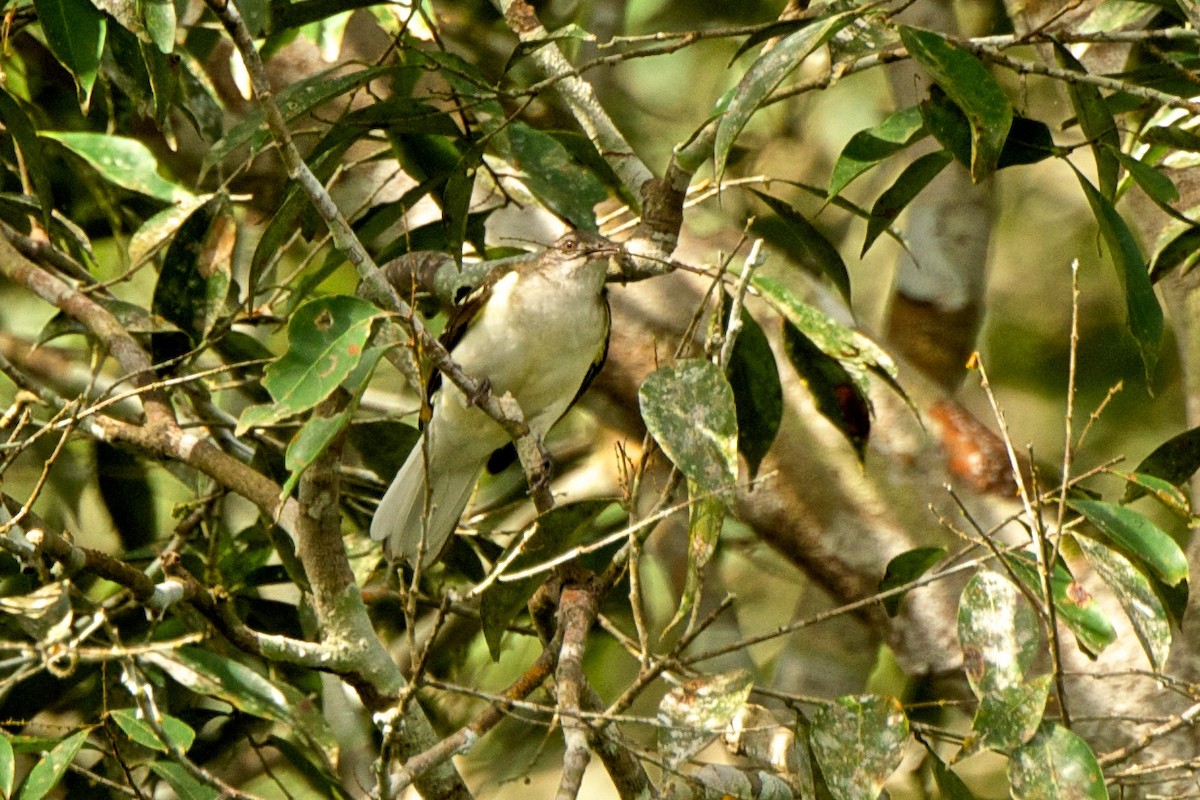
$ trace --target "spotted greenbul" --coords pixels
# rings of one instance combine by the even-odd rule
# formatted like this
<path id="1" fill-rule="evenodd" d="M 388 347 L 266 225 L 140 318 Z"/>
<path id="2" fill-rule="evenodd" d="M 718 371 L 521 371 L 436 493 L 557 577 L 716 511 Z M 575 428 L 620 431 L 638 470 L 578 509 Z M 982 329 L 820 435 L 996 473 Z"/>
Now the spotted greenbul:
<path id="1" fill-rule="evenodd" d="M 577 230 L 566 234 L 535 258 L 495 269 L 452 314 L 441 342 L 468 375 L 484 380 L 498 396 L 509 392 L 519 405 L 531 431 L 541 439 L 587 387 L 606 357 L 611 317 L 604 287 L 610 261 L 621 254 L 619 246 L 597 235 Z M 370 526 L 372 540 L 385 540 L 388 556 L 415 564 L 423 547 L 423 566 L 437 560 L 456 527 L 490 454 L 510 442 L 508 434 L 454 385 L 435 375 L 431 381 L 431 413 L 424 431 L 382 499 Z"/>

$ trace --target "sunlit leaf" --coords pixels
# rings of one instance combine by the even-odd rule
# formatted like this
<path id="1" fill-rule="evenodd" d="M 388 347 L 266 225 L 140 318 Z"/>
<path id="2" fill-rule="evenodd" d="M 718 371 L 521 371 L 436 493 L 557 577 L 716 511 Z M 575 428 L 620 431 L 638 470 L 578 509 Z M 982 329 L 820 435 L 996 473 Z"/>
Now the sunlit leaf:
<path id="1" fill-rule="evenodd" d="M 819 709 L 812 719 L 811 744 L 825 781 L 834 797 L 844 800 L 874 800 L 879 797 L 885 782 L 900 764 L 909 736 L 909 722 L 899 702 L 891 697 L 865 695 L 856 697 L 842 697 Z"/>
<path id="2" fill-rule="evenodd" d="M 1120 603 L 1153 669 L 1159 672 L 1165 666 L 1172 639 L 1167 612 L 1147 578 L 1127 559 L 1115 550 L 1082 536 L 1074 537 L 1092 567 L 1113 592 Z"/>
<path id="3" fill-rule="evenodd" d="M 1109 796 L 1103 774 L 1091 750 L 1082 738 L 1058 724 L 1046 723 L 1028 743 L 1013 751 L 1010 758 L 1008 772 L 1013 796 L 1028 800 L 1108 800 Z"/>
<path id="4" fill-rule="evenodd" d="M 378 308 L 363 300 L 343 294 L 316 299 L 298 308 L 288 323 L 288 351 L 265 370 L 263 384 L 274 400 L 274 404 L 248 407 L 239 421 L 239 433 L 253 426 L 273 423 L 313 407 L 338 387 L 360 363 L 375 320 L 382 316 Z"/>
<path id="5" fill-rule="evenodd" d="M 129 738 L 145 747 L 162 752 L 169 752 L 168 746 L 150 724 L 145 721 L 138 708 L 114 709 L 108 713 Z M 183 721 L 170 715 L 164 715 L 159 721 L 160 726 L 172 744 L 181 752 L 187 752 L 195 738 L 195 731 Z"/>
<path id="6" fill-rule="evenodd" d="M 913 106 L 894 113 L 878 125 L 854 134 L 843 148 L 832 170 L 828 190 L 829 198 L 836 197 L 846 185 L 873 166 L 928 135 L 919 107 Z"/>
<path id="7" fill-rule="evenodd" d="M 0 733 L 0 796 L 6 799 L 11 797 L 14 785 L 15 775 L 15 756 L 12 744 L 7 734 Z"/>
<path id="8" fill-rule="evenodd" d="M 958 613 L 958 638 L 963 651 L 965 672 L 972 689 L 980 697 L 1022 683 L 1038 651 L 1039 633 L 1036 614 L 1021 590 L 1004 576 L 994 572 L 980 572 L 971 578 L 961 595 Z"/>
<path id="9" fill-rule="evenodd" d="M 1182 486 L 1200 467 L 1200 426 L 1180 433 L 1158 446 L 1137 465 L 1133 472 L 1163 479 L 1173 486 Z M 1128 485 L 1122 502 L 1128 503 L 1146 492 L 1133 485 Z"/>
<path id="10" fill-rule="evenodd" d="M 893 557 L 888 563 L 885 574 L 878 587 L 881 593 L 887 592 L 918 579 L 945 557 L 948 552 L 946 548 L 929 546 L 912 549 Z M 907 592 L 903 592 L 888 597 L 883 600 L 884 608 L 889 616 L 894 617 L 899 611 L 900 606 Z"/>
<path id="11" fill-rule="evenodd" d="M 745 669 L 727 673 L 691 679 L 671 689 L 660 702 L 657 716 L 662 725 L 659 729 L 659 746 L 667 766 L 673 769 L 684 763 L 725 730 L 733 716 L 746 701 L 753 686 L 752 676 Z"/>
<path id="12" fill-rule="evenodd" d="M 168 203 L 184 203 L 193 200 L 191 191 L 162 176 L 158 160 L 145 144 L 135 139 L 116 135 L 85 132 L 52 132 L 42 131 L 40 135 L 57 141 L 83 159 L 107 180 L 125 189 L 147 195 Z"/>
<path id="13" fill-rule="evenodd" d="M 1144 516 L 1130 508 L 1097 500 L 1075 499 L 1067 501 L 1070 507 L 1083 515 L 1111 542 L 1129 556 L 1148 567 L 1159 579 L 1170 585 L 1174 585 L 1188 578 L 1188 562 L 1181 548 L 1173 538 Z"/>
<path id="14" fill-rule="evenodd" d="M 984 750 L 991 750 L 1007 754 L 1032 738 L 1042 722 L 1053 676 L 1043 675 L 1034 678 L 1027 682 L 1020 682 L 999 688 L 982 695 L 972 723 L 972 728 L 955 759 L 957 761 Z"/>
<path id="15" fill-rule="evenodd" d="M 1122 505 L 1145 494 L 1152 497 L 1164 507 L 1186 522 L 1190 522 L 1193 516 L 1190 503 L 1186 494 L 1177 486 L 1161 478 L 1141 473 L 1125 473 L 1118 470 L 1112 470 L 1112 474 L 1122 478 L 1128 483 L 1126 497 L 1122 499 Z"/>
<path id="16" fill-rule="evenodd" d="M 967 51 L 934 32 L 900 25 L 899 34 L 910 55 L 966 116 L 970 126 L 972 143 L 970 165 L 972 179 L 976 182 L 984 180 L 995 171 L 1013 119 L 1013 110 L 1006 96 L 983 64 Z"/>
<path id="17" fill-rule="evenodd" d="M 852 18 L 849 13 L 841 13 L 812 23 L 783 38 L 754 62 L 742 78 L 719 121 L 714 145 L 715 173 L 718 177 L 723 176 L 729 154 L 736 140 L 751 117 L 783 80 L 797 68 L 804 59 L 822 45 Z"/>
<path id="18" fill-rule="evenodd" d="M 1146 265 L 1135 237 L 1111 203 L 1076 169 L 1077 178 L 1083 189 L 1114 263 L 1124 296 L 1127 313 L 1127 325 L 1137 344 L 1148 382 L 1151 377 L 1157 360 L 1164 324 L 1162 311 L 1154 292 Z"/>
<path id="19" fill-rule="evenodd" d="M 1073 577 L 1061 563 L 1055 563 L 1051 578 L 1051 590 L 1059 620 L 1072 631 L 1081 650 L 1090 656 L 1094 656 L 1116 640 L 1116 632 L 1111 623 L 1090 594 Z M 1036 596 L 1042 596 L 1042 585 L 1034 555 L 1014 551 L 1006 555 L 1005 559 L 1009 567 L 1025 587 Z"/>
<path id="20" fill-rule="evenodd" d="M 641 414 L 651 434 L 674 464 L 703 492 L 724 493 L 732 488 L 737 476 L 737 428 L 734 395 L 724 374 L 712 363 L 703 359 L 688 359 L 657 370 L 646 378 L 638 392 Z"/>
<path id="21" fill-rule="evenodd" d="M 60 741 L 33 766 L 22 786 L 19 796 L 20 800 L 43 800 L 58 784 L 87 739 L 89 730 L 81 730 Z"/>

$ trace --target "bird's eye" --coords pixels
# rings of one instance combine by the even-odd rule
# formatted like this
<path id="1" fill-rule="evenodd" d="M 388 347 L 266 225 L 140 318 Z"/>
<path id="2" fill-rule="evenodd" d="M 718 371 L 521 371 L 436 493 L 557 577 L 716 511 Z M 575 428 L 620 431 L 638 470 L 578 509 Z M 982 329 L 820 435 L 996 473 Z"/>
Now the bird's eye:
<path id="1" fill-rule="evenodd" d="M 577 240 L 574 238 L 569 238 L 564 241 L 562 245 L 562 249 L 566 252 L 571 252 L 575 250 L 578 244 Z"/>

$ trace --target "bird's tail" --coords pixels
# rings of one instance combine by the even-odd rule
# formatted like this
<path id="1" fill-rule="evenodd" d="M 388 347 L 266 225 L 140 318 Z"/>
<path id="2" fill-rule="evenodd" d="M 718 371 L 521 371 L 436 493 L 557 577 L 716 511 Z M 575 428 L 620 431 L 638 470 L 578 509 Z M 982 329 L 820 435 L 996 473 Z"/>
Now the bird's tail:
<path id="1" fill-rule="evenodd" d="M 439 464 L 431 477 L 427 478 L 423 436 L 414 447 L 382 499 L 371 523 L 370 534 L 373 540 L 388 540 L 385 549 L 390 557 L 403 559 L 415 564 L 419 553 L 423 531 L 425 542 L 423 567 L 435 561 L 453 532 L 466 506 L 481 469 L 476 466 L 450 468 L 444 463 Z"/>

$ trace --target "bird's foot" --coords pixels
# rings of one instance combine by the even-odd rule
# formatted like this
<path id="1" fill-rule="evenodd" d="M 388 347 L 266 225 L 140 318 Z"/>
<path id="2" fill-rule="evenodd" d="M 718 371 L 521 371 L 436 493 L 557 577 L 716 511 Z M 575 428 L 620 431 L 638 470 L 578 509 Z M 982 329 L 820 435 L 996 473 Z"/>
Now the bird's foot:
<path id="1" fill-rule="evenodd" d="M 478 380 L 478 384 L 475 390 L 467 398 L 467 405 L 470 407 L 478 407 L 486 396 L 491 395 L 492 389 L 491 381 L 488 378 L 484 377 Z"/>

